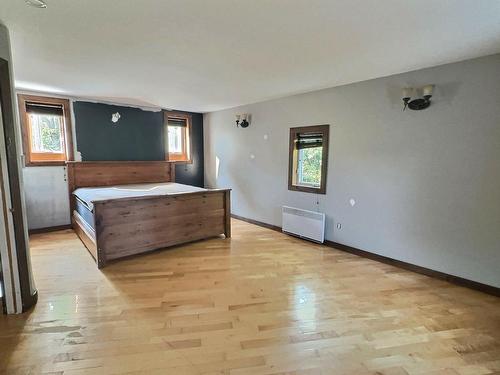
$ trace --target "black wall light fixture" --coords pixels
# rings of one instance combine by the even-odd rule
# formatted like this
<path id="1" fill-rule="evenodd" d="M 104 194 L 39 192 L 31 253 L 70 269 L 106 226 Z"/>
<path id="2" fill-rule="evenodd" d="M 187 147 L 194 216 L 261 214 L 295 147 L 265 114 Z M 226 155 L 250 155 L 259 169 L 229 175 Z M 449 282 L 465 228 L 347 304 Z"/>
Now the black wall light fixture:
<path id="1" fill-rule="evenodd" d="M 430 100 L 433 94 L 434 86 L 430 84 L 417 89 L 408 87 L 402 90 L 402 99 L 404 104 L 403 111 L 406 110 L 407 107 L 413 110 L 422 110 L 428 108 L 432 102 Z M 418 94 L 421 92 L 421 95 Z"/>
<path id="2" fill-rule="evenodd" d="M 247 128 L 250 124 L 250 114 L 237 114 L 236 117 L 236 123 L 237 127 Z"/>

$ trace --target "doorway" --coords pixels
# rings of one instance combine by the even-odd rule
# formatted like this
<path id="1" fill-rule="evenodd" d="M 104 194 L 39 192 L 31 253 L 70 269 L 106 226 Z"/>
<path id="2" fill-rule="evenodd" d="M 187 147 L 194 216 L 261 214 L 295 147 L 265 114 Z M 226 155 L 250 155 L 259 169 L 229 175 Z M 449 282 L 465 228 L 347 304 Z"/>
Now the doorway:
<path id="1" fill-rule="evenodd" d="M 32 278 L 27 235 L 24 216 L 25 212 L 21 187 L 21 179 L 19 166 L 18 139 L 15 122 L 14 101 L 11 78 L 10 62 L 0 57 L 0 109 L 2 129 L 0 131 L 1 136 L 0 143 L 0 163 L 2 216 L 0 234 L 2 245 L 1 257 L 2 261 L 2 274 L 10 280 L 9 288 L 6 288 L 5 279 L 1 278 L 1 284 L 2 294 L 5 301 L 4 308 L 6 312 L 25 312 L 37 302 L 37 292 Z"/>

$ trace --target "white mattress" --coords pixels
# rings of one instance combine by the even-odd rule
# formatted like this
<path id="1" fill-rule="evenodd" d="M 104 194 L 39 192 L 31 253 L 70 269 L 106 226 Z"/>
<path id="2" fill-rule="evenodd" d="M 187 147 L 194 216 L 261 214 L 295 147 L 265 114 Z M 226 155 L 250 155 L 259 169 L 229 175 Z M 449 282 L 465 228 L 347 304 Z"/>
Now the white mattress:
<path id="1" fill-rule="evenodd" d="M 111 199 L 122 198 L 129 198 L 145 196 L 168 195 L 170 194 L 206 191 L 207 189 L 176 183 L 170 182 L 166 183 L 134 184 L 126 185 L 121 185 L 106 187 L 98 187 L 78 188 L 72 193 L 76 196 L 88 206 L 90 210 L 93 210 L 93 202 Z"/>

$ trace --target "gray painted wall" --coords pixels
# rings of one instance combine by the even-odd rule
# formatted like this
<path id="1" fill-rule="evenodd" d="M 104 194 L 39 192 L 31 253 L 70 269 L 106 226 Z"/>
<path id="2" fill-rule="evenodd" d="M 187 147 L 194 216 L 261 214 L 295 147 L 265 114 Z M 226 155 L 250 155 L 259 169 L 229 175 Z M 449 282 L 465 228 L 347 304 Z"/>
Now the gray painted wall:
<path id="1" fill-rule="evenodd" d="M 232 187 L 232 209 L 235 214 L 281 226 L 281 205 L 287 205 L 325 212 L 327 216 L 327 239 L 393 258 L 484 283 L 500 288 L 500 54 L 482 58 L 250 105 L 205 115 L 205 183 L 210 187 Z M 330 154 L 326 196 L 287 191 L 288 140 L 289 127 L 330 123 Z M 429 83 L 437 84 L 432 106 L 424 111 L 403 111 L 400 96 L 401 88 L 407 85 L 420 86 Z M 252 113 L 252 123 L 248 129 L 235 128 L 235 113 Z M 353 208 L 349 203 L 350 197 L 358 202 Z M 336 223 L 342 223 L 340 231 L 334 227 Z"/>

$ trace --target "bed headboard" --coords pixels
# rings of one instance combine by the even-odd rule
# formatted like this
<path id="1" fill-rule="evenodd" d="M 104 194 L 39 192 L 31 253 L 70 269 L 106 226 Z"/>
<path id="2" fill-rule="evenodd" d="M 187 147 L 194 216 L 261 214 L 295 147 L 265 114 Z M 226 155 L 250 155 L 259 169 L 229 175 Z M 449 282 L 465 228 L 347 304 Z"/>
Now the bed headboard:
<path id="1" fill-rule="evenodd" d="M 79 187 L 87 187 L 108 186 L 124 184 L 150 183 L 163 182 L 175 182 L 175 164 L 167 161 L 99 161 L 95 162 L 67 162 L 69 194 Z"/>

